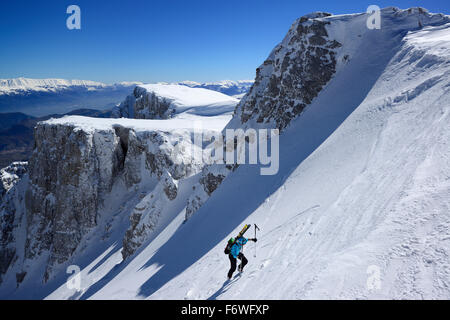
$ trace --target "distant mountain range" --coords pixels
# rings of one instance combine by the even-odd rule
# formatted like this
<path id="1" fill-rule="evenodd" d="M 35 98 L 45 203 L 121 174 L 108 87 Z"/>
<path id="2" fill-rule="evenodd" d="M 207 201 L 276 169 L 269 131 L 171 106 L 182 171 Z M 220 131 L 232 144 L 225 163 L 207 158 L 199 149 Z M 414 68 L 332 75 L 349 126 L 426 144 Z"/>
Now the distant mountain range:
<path id="1" fill-rule="evenodd" d="M 113 107 L 124 99 L 139 82 L 124 82 L 110 85 L 98 82 L 82 80 L 48 79 L 39 79 L 17 78 L 15 79 L 0 79 L 0 112 L 20 112 L 39 117 L 54 113 L 60 114 L 69 112 L 73 110 L 86 108 L 93 109 L 108 109 Z"/>
<path id="2" fill-rule="evenodd" d="M 228 80 L 224 80 L 222 81 L 214 82 L 200 83 L 192 81 L 184 81 L 176 83 L 179 84 L 194 88 L 202 88 L 220 92 L 234 97 L 240 99 L 243 95 L 249 91 L 254 82 L 253 80 L 240 80 L 236 81 Z"/>
<path id="3" fill-rule="evenodd" d="M 15 78 L 13 79 L 0 79 L 0 112 L 5 113 L 20 112 L 37 117 L 41 117 L 50 114 L 60 114 L 79 109 L 97 109 L 102 110 L 111 109 L 125 99 L 132 91 L 135 86 L 143 83 L 139 82 L 122 82 L 114 84 L 108 84 L 86 80 L 44 79 Z M 250 80 L 239 80 L 237 81 L 227 80 L 216 82 L 202 83 L 191 81 L 185 81 L 174 83 L 183 85 L 194 88 L 203 88 L 223 93 L 239 99 L 249 90 L 254 81 Z"/>
<path id="4" fill-rule="evenodd" d="M 79 115 L 104 118 L 111 117 L 111 110 L 125 100 L 127 96 L 133 93 L 135 87 L 143 84 L 139 82 L 122 82 L 115 84 L 108 84 L 86 80 L 44 79 L 16 78 L 12 79 L 0 79 L 0 168 L 7 166 L 13 161 L 23 161 L 28 160 L 33 148 L 33 129 L 37 122 L 66 115 Z M 172 83 L 193 88 L 201 88 L 219 92 L 240 99 L 252 86 L 254 80 L 223 80 L 223 81 L 203 83 L 188 81 Z"/>

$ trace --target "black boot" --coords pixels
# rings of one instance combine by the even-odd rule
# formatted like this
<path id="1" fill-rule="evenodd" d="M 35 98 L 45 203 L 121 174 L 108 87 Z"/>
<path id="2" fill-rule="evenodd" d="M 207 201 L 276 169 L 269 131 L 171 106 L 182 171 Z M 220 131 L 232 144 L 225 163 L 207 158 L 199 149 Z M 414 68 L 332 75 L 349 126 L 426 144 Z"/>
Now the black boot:
<path id="1" fill-rule="evenodd" d="M 241 272 L 243 272 L 243 269 L 248 262 L 248 261 L 245 256 L 241 253 L 240 253 L 238 257 L 241 261 L 241 262 L 238 267 L 238 271 Z"/>

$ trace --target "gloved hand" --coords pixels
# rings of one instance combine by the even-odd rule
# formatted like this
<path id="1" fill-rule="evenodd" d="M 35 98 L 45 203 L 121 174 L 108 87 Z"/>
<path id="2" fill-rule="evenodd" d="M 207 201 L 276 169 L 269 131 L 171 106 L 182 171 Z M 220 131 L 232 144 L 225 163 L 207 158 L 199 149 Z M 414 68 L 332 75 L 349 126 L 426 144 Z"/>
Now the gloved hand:
<path id="1" fill-rule="evenodd" d="M 255 238 L 251 239 L 255 242 L 257 242 L 257 239 Z"/>

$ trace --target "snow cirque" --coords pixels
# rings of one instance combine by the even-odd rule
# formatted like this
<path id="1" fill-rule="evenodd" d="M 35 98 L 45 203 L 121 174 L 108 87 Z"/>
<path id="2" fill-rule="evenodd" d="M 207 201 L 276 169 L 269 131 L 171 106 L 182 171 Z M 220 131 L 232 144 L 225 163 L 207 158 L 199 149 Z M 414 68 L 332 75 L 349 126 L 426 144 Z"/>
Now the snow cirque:
<path id="1" fill-rule="evenodd" d="M 442 14 L 432 14 L 421 8 L 402 10 L 390 7 L 381 11 L 381 30 L 369 30 L 366 26 L 367 14 L 332 15 L 325 13 L 315 13 L 299 18 L 257 71 L 255 82 L 247 95 L 235 106 L 191 103 L 189 94 L 172 91 L 173 97 L 162 91 L 167 85 L 139 86 L 121 105 L 121 116 L 155 119 L 95 119 L 83 117 L 66 117 L 41 123 L 37 128 L 36 153 L 30 162 L 28 172 L 6 192 L 15 210 L 0 247 L 11 267 L 1 269 L 0 298 L 95 299 L 450 299 L 450 253 L 450 130 L 450 18 Z M 194 121 L 203 121 L 204 130 L 220 131 L 226 128 L 280 128 L 280 168 L 276 175 L 260 175 L 259 165 L 232 166 L 194 164 L 179 151 L 191 147 Z M 230 262 L 222 252 L 228 238 L 236 235 L 244 223 L 258 224 L 258 243 L 249 243 L 244 250 L 249 262 L 242 276 L 233 283 L 224 283 Z M 80 266 L 80 288 L 68 288 L 66 268 L 70 265 Z M 54 246 L 28 259 L 24 248 L 38 252 L 49 243 Z M 43 239 L 28 240 L 23 236 L 31 233 Z M 254 237 L 253 226 L 246 236 Z M 78 210 L 63 210 L 69 205 Z"/>

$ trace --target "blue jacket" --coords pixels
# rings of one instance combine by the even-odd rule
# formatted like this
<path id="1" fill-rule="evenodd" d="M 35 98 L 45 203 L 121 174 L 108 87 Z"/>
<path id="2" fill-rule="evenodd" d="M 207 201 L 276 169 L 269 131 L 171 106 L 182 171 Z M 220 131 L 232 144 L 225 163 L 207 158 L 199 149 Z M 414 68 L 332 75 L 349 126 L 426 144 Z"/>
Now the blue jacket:
<path id="1" fill-rule="evenodd" d="M 237 258 L 242 248 L 242 246 L 246 244 L 248 240 L 249 239 L 243 238 L 245 237 L 241 237 L 237 239 L 234 244 L 231 248 L 230 253 L 234 258 Z"/>

